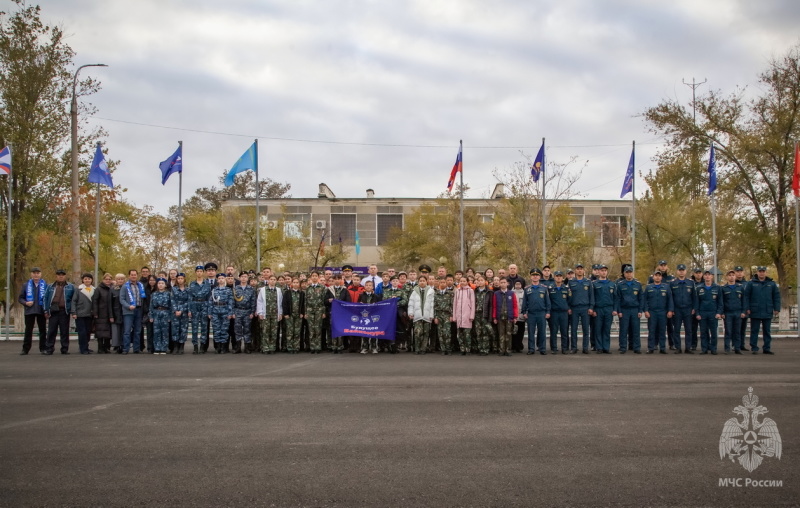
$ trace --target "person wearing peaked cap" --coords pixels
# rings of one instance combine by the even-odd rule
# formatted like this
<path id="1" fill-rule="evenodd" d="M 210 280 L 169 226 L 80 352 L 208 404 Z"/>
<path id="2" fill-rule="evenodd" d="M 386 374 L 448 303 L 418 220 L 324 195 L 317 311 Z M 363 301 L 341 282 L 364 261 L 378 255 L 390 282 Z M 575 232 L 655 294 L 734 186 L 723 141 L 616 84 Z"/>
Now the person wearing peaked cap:
<path id="1" fill-rule="evenodd" d="M 746 315 L 741 321 L 740 335 L 741 337 L 741 351 L 749 351 L 749 348 L 746 347 L 747 339 L 747 332 L 748 316 Z M 743 266 L 736 265 L 734 268 L 736 275 L 736 282 L 741 283 L 745 291 L 748 284 L 748 281 L 745 276 Z"/>
<path id="2" fill-rule="evenodd" d="M 546 320 L 550 318 L 551 307 L 548 287 L 540 283 L 541 271 L 535 268 L 531 270 L 531 284 L 525 289 L 522 304 L 521 314 L 527 320 L 528 330 L 528 355 L 534 355 L 537 349 L 541 355 L 546 355 L 546 343 L 545 326 Z"/>
<path id="3" fill-rule="evenodd" d="M 667 286 L 671 292 L 674 313 L 668 320 L 668 329 L 670 346 L 675 348 L 675 355 L 683 352 L 690 353 L 696 348 L 696 338 L 697 320 L 695 319 L 697 307 L 697 288 L 703 284 L 698 283 L 691 279 L 687 278 L 686 265 L 681 264 L 677 266 L 677 274 L 675 278 L 661 284 Z M 683 327 L 685 340 L 681 342 L 681 327 Z"/>
<path id="4" fill-rule="evenodd" d="M 744 297 L 745 290 L 744 285 L 736 280 L 736 271 L 733 268 L 726 273 L 727 284 L 721 287 L 721 293 L 723 309 L 724 335 L 724 346 L 725 354 L 729 354 L 733 347 L 735 354 L 742 355 L 743 337 L 741 334 L 741 322 L 746 316 L 746 309 Z"/>
<path id="5" fill-rule="evenodd" d="M 420 273 L 425 274 L 429 274 L 431 271 L 432 270 L 430 266 L 425 264 L 421 264 L 418 269 Z"/>
<path id="6" fill-rule="evenodd" d="M 633 278 L 633 266 L 627 265 L 623 271 L 624 275 L 623 279 L 616 284 L 617 288 L 616 308 L 618 317 L 619 329 L 619 352 L 624 355 L 628 350 L 632 350 L 636 355 L 641 353 L 640 325 L 643 309 L 644 292 L 641 283 Z"/>
<path id="7" fill-rule="evenodd" d="M 569 318 L 569 306 L 570 288 L 564 283 L 563 271 L 554 271 L 554 284 L 548 288 L 551 305 L 550 330 L 550 346 L 552 354 L 557 354 L 559 347 L 558 335 L 560 334 L 561 354 L 567 354 L 570 347 L 568 322 Z"/>
<path id="8" fill-rule="evenodd" d="M 610 348 L 611 336 L 611 327 L 614 315 L 616 315 L 615 305 L 616 293 L 616 285 L 607 279 L 608 270 L 605 264 L 601 264 L 598 270 L 598 279 L 593 281 L 594 303 L 590 310 L 590 314 L 594 314 L 596 318 L 595 324 L 596 332 L 595 343 L 597 353 L 611 354 Z"/>
<path id="9" fill-rule="evenodd" d="M 657 269 L 653 274 L 654 282 L 649 284 L 645 287 L 645 293 L 643 305 L 644 314 L 648 321 L 648 354 L 653 354 L 658 347 L 660 354 L 667 354 L 666 347 L 667 343 L 666 338 L 668 320 L 672 318 L 674 308 L 673 306 L 672 293 L 669 287 L 662 283 L 662 273 Z"/>
<path id="10" fill-rule="evenodd" d="M 190 283 L 187 290 L 189 299 L 188 306 L 188 318 L 191 323 L 192 333 L 193 354 L 204 354 L 208 347 L 209 330 L 210 324 L 207 311 L 208 300 L 213 286 L 206 278 L 206 268 L 202 265 L 197 265 L 195 269 L 195 275 L 196 279 Z"/>
<path id="11" fill-rule="evenodd" d="M 759 352 L 758 344 L 759 328 L 763 329 L 763 354 L 773 354 L 771 350 L 771 333 L 770 329 L 773 318 L 779 315 L 781 304 L 780 292 L 774 280 L 766 275 L 766 266 L 758 266 L 756 275 L 745 287 L 745 300 L 748 304 L 747 313 L 751 320 L 750 343 L 750 348 L 755 355 Z"/>
<path id="12" fill-rule="evenodd" d="M 541 278 L 542 274 L 542 271 L 537 268 L 533 268 L 529 271 L 529 275 L 531 275 L 538 274 Z"/>
<path id="13" fill-rule="evenodd" d="M 717 355 L 718 329 L 718 320 L 722 318 L 723 310 L 722 290 L 714 281 L 714 274 L 709 270 L 704 270 L 704 284 L 697 288 L 697 304 L 696 318 L 700 323 L 700 330 L 702 354 Z"/>
<path id="14" fill-rule="evenodd" d="M 41 278 L 41 269 L 35 266 L 30 269 L 31 277 L 22 287 L 18 299 L 19 303 L 24 306 L 24 315 L 25 329 L 21 355 L 27 355 L 32 346 L 33 325 L 37 324 L 39 339 L 39 347 L 40 353 L 45 353 L 46 349 L 46 323 L 44 305 L 44 299 L 47 286 L 46 282 Z"/>
<path id="15" fill-rule="evenodd" d="M 207 262 L 204 266 L 204 270 L 209 271 L 210 269 L 214 269 L 212 270 L 216 271 L 218 270 L 218 266 L 216 263 L 212 262 Z"/>
<path id="16" fill-rule="evenodd" d="M 574 267 L 575 269 L 580 268 L 584 268 L 584 265 L 581 263 L 577 263 Z"/>
<path id="17" fill-rule="evenodd" d="M 353 283 L 353 267 L 347 264 L 342 266 L 343 283 L 346 288 L 350 288 Z"/>

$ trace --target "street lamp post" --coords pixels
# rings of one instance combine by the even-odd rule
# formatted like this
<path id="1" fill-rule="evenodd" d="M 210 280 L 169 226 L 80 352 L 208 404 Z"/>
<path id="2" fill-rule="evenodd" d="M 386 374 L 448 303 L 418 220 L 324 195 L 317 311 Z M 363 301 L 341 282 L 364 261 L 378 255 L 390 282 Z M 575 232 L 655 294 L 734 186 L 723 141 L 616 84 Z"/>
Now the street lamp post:
<path id="1" fill-rule="evenodd" d="M 79 189 L 78 144 L 78 118 L 77 97 L 76 92 L 78 76 L 80 70 L 86 67 L 107 67 L 107 64 L 87 64 L 79 67 L 75 72 L 73 80 L 71 105 L 70 109 L 71 123 L 71 155 L 72 203 L 71 226 L 71 245 L 73 262 L 72 271 L 73 281 L 80 280 L 81 265 L 80 260 L 79 205 Z"/>

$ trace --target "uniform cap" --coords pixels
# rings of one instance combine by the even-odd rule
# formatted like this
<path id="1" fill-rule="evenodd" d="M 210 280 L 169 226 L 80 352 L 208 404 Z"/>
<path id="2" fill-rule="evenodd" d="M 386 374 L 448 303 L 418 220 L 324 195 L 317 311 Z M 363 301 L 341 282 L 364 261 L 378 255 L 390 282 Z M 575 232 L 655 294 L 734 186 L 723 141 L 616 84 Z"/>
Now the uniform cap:
<path id="1" fill-rule="evenodd" d="M 204 270 L 207 270 L 212 269 L 216 270 L 218 269 L 218 265 L 216 263 L 212 262 L 209 262 L 204 265 Z"/>
<path id="2" fill-rule="evenodd" d="M 702 271 L 702 269 L 698 267 L 696 267 L 693 269 L 693 273 L 701 273 Z"/>
<path id="3" fill-rule="evenodd" d="M 160 277 L 156 279 L 156 283 L 157 282 L 163 281 L 165 284 L 169 284 L 168 283 L 167 279 L 163 278 L 164 277 Z"/>
<path id="4" fill-rule="evenodd" d="M 31 273 L 40 272 L 42 271 L 40 267 L 35 266 L 30 269 L 30 271 Z"/>
<path id="5" fill-rule="evenodd" d="M 733 269 L 733 270 L 738 271 L 743 271 L 743 267 L 741 266 L 735 266 Z"/>
<path id="6" fill-rule="evenodd" d="M 657 263 L 660 265 L 667 265 L 667 261 L 663 260 L 661 260 Z"/>
<path id="7" fill-rule="evenodd" d="M 597 267 L 597 269 L 608 269 L 607 265 L 603 264 L 598 264 Z"/>
<path id="8" fill-rule="evenodd" d="M 248 275 L 250 274 L 246 271 L 240 271 L 238 276 L 241 277 L 243 275 Z"/>
<path id="9" fill-rule="evenodd" d="M 343 265 L 342 267 L 342 271 L 353 271 L 353 267 L 350 265 Z"/>
<path id="10" fill-rule="evenodd" d="M 532 268 L 529 272 L 530 276 L 531 275 L 537 274 L 541 276 L 542 274 L 541 270 L 537 268 Z"/>
<path id="11" fill-rule="evenodd" d="M 703 275 L 708 274 L 712 274 L 711 270 L 707 269 L 703 272 Z"/>
<path id="12" fill-rule="evenodd" d="M 199 270 L 203 270 L 205 269 L 203 265 L 198 265 L 195 267 L 195 271 Z"/>
<path id="13" fill-rule="evenodd" d="M 564 275 L 562 271 L 556 270 L 558 271 L 555 271 L 553 275 L 556 276 L 562 276 Z"/>
<path id="14" fill-rule="evenodd" d="M 184 277 L 185 279 L 186 275 L 184 272 L 179 272 L 176 276 L 177 277 Z"/>
<path id="15" fill-rule="evenodd" d="M 430 273 L 432 269 L 431 268 L 429 265 L 423 264 L 424 265 L 420 265 L 418 269 L 420 272 L 425 274 Z"/>
<path id="16" fill-rule="evenodd" d="M 758 266 L 757 269 L 757 271 L 766 271 L 766 266 Z"/>
<path id="17" fill-rule="evenodd" d="M 726 276 L 728 274 L 734 273 L 735 275 L 735 270 L 733 269 L 729 270 L 726 272 Z"/>
<path id="18" fill-rule="evenodd" d="M 625 273 L 629 272 L 633 272 L 634 271 L 632 266 L 629 265 L 625 267 L 624 271 Z"/>
<path id="19" fill-rule="evenodd" d="M 57 269 L 55 273 L 57 275 L 66 275 L 66 271 L 63 269 Z"/>
<path id="20" fill-rule="evenodd" d="M 226 278 L 226 274 L 222 273 L 218 273 L 216 277 L 217 278 L 221 278 L 219 277 Z"/>
<path id="21" fill-rule="evenodd" d="M 686 270 L 687 268 L 685 264 L 681 264 L 677 265 L 677 270 Z"/>
<path id="22" fill-rule="evenodd" d="M 570 269 L 567 270 L 567 274 L 572 273 L 574 273 L 574 270 L 570 268 Z"/>
<path id="23" fill-rule="evenodd" d="M 574 268 L 582 268 L 585 266 L 581 263 L 577 263 Z"/>

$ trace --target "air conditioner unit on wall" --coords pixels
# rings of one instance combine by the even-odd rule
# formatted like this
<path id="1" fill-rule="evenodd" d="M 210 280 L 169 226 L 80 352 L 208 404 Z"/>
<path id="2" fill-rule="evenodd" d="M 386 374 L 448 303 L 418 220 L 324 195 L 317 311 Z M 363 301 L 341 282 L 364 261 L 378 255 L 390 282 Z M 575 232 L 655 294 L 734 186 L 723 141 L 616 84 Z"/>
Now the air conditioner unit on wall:
<path id="1" fill-rule="evenodd" d="M 315 223 L 315 228 L 318 230 L 326 229 L 327 225 L 327 222 L 324 220 L 317 220 Z"/>
<path id="2" fill-rule="evenodd" d="M 266 222 L 266 225 L 267 229 L 277 229 L 278 225 L 278 222 L 273 220 L 270 220 Z"/>

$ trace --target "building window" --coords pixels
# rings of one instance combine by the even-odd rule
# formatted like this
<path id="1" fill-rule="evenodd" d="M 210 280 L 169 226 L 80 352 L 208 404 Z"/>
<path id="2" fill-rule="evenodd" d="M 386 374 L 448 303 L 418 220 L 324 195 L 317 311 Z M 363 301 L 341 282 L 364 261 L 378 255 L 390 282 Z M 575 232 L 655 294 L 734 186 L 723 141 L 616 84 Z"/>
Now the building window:
<path id="1" fill-rule="evenodd" d="M 601 243 L 602 247 L 622 247 L 627 236 L 627 222 L 628 220 L 626 216 L 606 216 L 602 218 L 601 229 Z"/>
<path id="2" fill-rule="evenodd" d="M 377 214 L 377 245 L 385 245 L 389 243 L 392 238 L 392 230 L 403 230 L 403 214 Z"/>
<path id="3" fill-rule="evenodd" d="M 480 223 L 487 224 L 491 224 L 493 221 L 493 214 L 480 214 L 479 217 Z"/>
<path id="4" fill-rule="evenodd" d="M 284 221 L 284 234 L 286 238 L 298 239 L 302 240 L 306 240 L 306 235 L 304 234 L 303 227 L 304 225 L 302 221 Z"/>
<path id="5" fill-rule="evenodd" d="M 344 245 L 351 246 L 355 244 L 356 218 L 356 214 L 330 214 L 330 244 L 341 243 Z"/>

